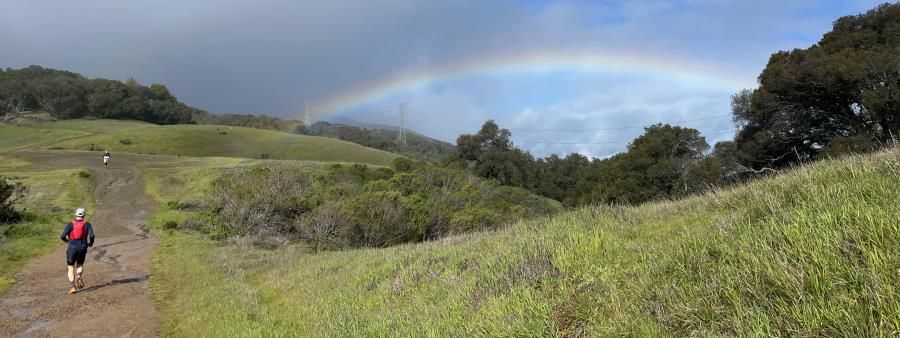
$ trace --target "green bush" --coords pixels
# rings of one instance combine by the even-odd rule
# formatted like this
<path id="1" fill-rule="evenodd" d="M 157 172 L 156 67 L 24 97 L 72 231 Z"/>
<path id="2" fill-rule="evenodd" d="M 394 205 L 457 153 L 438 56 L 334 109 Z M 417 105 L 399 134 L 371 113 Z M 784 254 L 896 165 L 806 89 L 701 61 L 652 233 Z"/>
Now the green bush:
<path id="1" fill-rule="evenodd" d="M 555 213 L 561 209 L 558 203 L 532 194 L 523 189 L 499 186 L 457 170 L 421 164 L 408 166 L 399 161 L 394 166 L 397 171 L 387 168 L 373 168 L 363 165 L 348 165 L 336 164 L 313 172 L 285 168 L 259 167 L 235 171 L 219 179 L 214 185 L 215 199 L 210 202 L 217 220 L 208 232 L 217 238 L 248 235 L 261 236 L 277 236 L 307 242 L 316 250 L 350 247 L 379 247 L 435 239 L 446 235 L 494 228 L 523 218 Z"/>
<path id="2" fill-rule="evenodd" d="M 399 172 L 409 172 L 417 168 L 418 164 L 414 161 L 408 158 L 402 157 L 398 157 L 392 161 L 391 167 L 394 171 Z"/>
<path id="3" fill-rule="evenodd" d="M 20 183 L 9 183 L 6 178 L 0 176 L 0 224 L 5 223 L 12 223 L 21 220 L 23 215 L 14 208 L 14 205 L 21 201 L 24 197 L 28 189 Z"/>
<path id="4" fill-rule="evenodd" d="M 87 178 L 91 177 L 91 174 L 89 172 L 85 171 L 80 171 L 78 174 L 79 177 L 83 178 Z"/>
<path id="5" fill-rule="evenodd" d="M 167 220 L 169 221 L 164 222 L 162 226 L 163 229 L 170 230 L 178 229 L 178 224 L 177 222 L 172 220 Z"/>
<path id="6" fill-rule="evenodd" d="M 453 233 L 462 233 L 476 230 L 492 228 L 502 224 L 503 218 L 499 213 L 485 208 L 477 207 L 472 207 L 460 211 L 454 214 L 450 219 L 450 231 Z"/>
<path id="7" fill-rule="evenodd" d="M 416 222 L 415 208 L 410 201 L 396 191 L 384 192 L 363 193 L 351 199 L 344 204 L 342 210 L 344 214 L 349 216 L 350 224 L 344 230 L 344 237 L 349 239 L 350 243 L 357 246 L 380 247 L 421 240 L 423 236 L 423 232 Z"/>

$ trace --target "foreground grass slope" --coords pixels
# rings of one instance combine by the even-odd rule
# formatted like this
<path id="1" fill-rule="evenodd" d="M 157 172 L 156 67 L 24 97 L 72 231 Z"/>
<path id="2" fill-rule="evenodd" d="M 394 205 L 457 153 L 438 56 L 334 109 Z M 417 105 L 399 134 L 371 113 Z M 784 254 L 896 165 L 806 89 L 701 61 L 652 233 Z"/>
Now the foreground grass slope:
<path id="1" fill-rule="evenodd" d="M 59 149 L 73 150 L 108 149 L 114 152 L 124 152 L 205 157 L 213 156 L 339 162 L 355 162 L 379 165 L 387 165 L 398 155 L 361 146 L 353 143 L 320 137 L 313 137 L 251 128 L 203 125 L 173 125 L 119 130 L 77 139 L 53 145 Z"/>
<path id="2" fill-rule="evenodd" d="M 191 234 L 160 231 L 161 247 L 153 261 L 153 289 L 166 318 L 165 333 L 181 336 L 287 336 L 298 335 L 343 336 L 506 336 L 705 335 L 896 336 L 900 327 L 900 188 L 900 150 L 818 163 L 775 178 L 675 202 L 652 203 L 638 207 L 587 207 L 552 218 L 524 222 L 502 231 L 457 237 L 427 244 L 316 254 L 296 245 L 273 250 L 221 245 Z M 171 217 L 186 217 L 181 211 L 168 210 L 153 219 L 157 226 Z"/>

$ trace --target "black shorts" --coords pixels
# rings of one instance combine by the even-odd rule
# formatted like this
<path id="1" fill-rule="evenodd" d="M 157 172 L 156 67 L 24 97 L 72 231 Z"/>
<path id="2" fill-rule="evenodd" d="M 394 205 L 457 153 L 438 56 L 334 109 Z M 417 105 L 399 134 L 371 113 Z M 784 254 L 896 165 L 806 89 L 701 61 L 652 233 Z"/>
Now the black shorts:
<path id="1" fill-rule="evenodd" d="M 67 251 L 67 266 L 79 265 L 83 265 L 86 259 L 87 249 L 80 249 L 69 247 Z"/>

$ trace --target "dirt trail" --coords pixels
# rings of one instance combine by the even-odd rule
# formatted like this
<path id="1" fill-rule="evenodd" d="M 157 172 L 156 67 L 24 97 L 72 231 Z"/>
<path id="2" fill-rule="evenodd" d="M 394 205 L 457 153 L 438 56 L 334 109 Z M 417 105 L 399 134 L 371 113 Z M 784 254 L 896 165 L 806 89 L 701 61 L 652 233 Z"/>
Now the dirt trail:
<path id="1" fill-rule="evenodd" d="M 66 245 L 61 245 L 51 254 L 32 260 L 16 278 L 16 285 L 0 298 L 0 336 L 26 337 L 63 336 L 127 336 L 134 337 L 157 336 L 160 318 L 151 299 L 148 281 L 151 255 L 158 242 L 149 236 L 145 223 L 156 206 L 144 192 L 141 173 L 137 167 L 124 163 L 134 163 L 127 154 L 114 156 L 110 169 L 104 169 L 97 153 L 59 152 L 23 152 L 17 154 L 36 164 L 35 170 L 67 168 L 90 168 L 95 185 L 95 210 L 88 210 L 88 221 L 93 224 L 97 238 L 93 247 L 89 251 L 84 273 L 85 289 L 74 295 L 66 294 L 69 287 L 66 275 L 65 256 Z"/>

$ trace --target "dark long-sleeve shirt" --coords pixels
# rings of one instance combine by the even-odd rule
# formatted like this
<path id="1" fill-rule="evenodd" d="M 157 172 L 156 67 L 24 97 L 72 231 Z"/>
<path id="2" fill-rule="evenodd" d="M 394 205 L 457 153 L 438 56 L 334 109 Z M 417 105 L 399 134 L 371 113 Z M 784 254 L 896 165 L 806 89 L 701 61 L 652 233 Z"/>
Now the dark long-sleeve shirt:
<path id="1" fill-rule="evenodd" d="M 85 239 L 77 239 L 69 240 L 68 236 L 73 231 L 73 225 L 70 221 L 66 226 L 60 237 L 61 240 L 68 243 L 69 247 L 79 249 L 85 249 L 93 245 L 95 235 L 91 224 L 86 222 L 84 225 L 84 230 L 87 235 Z"/>

